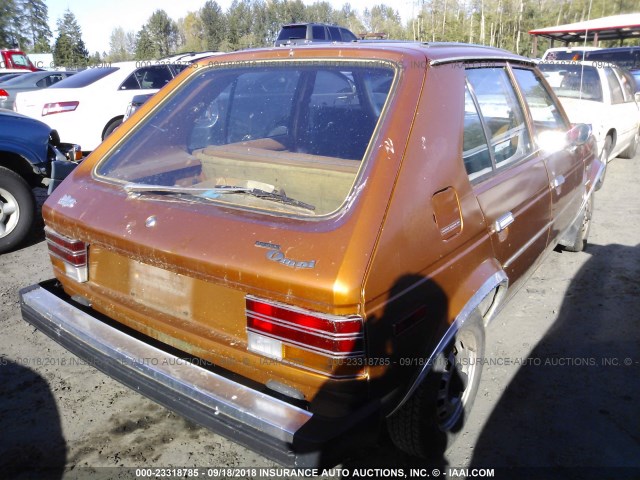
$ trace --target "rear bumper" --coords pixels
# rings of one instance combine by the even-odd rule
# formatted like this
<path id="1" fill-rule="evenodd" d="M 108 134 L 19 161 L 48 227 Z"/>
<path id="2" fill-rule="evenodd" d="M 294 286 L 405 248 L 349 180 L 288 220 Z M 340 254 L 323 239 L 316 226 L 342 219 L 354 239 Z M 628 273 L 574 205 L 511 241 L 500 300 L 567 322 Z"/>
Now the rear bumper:
<path id="1" fill-rule="evenodd" d="M 49 281 L 20 290 L 22 315 L 25 320 L 73 353 L 122 383 L 191 420 L 284 465 L 303 467 L 315 467 L 333 464 L 339 460 L 325 448 L 329 442 L 335 454 L 340 448 L 337 439 L 353 428 L 355 422 L 362 424 L 364 410 L 346 421 L 334 422 L 316 418 L 308 411 L 237 382 L 156 347 L 101 320 L 98 315 L 69 301 L 54 281 Z"/>

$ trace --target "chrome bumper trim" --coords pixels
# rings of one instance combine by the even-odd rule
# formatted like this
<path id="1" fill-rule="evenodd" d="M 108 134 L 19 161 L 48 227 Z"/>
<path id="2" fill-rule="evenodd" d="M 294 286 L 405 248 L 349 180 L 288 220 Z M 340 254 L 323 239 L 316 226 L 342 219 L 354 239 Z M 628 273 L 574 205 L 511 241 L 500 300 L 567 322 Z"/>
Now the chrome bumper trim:
<path id="1" fill-rule="evenodd" d="M 256 434 L 289 444 L 293 443 L 295 434 L 313 417 L 312 413 L 241 384 L 159 349 L 106 324 L 39 285 L 35 285 L 20 291 L 23 315 L 27 321 L 75 354 L 90 361 L 94 365 L 115 378 L 133 387 L 137 390 L 188 417 L 189 411 L 197 410 L 199 419 L 206 417 L 205 424 L 223 423 L 233 429 Z"/>

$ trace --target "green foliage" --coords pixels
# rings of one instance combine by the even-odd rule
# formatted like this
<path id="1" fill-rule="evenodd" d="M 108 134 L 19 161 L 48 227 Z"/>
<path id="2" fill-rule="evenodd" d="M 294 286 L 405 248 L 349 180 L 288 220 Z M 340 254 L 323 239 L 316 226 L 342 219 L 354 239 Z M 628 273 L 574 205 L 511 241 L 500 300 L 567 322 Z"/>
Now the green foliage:
<path id="1" fill-rule="evenodd" d="M 144 27 L 138 32 L 137 37 L 135 52 L 135 59 L 140 60 L 151 59 L 156 57 L 156 49 L 153 41 L 150 35 L 146 26 L 142 26 Z"/>
<path id="2" fill-rule="evenodd" d="M 146 25 L 149 37 L 153 45 L 156 57 L 163 57 L 175 52 L 175 48 L 177 44 L 178 34 L 178 29 L 175 21 L 169 18 L 167 14 L 164 10 L 156 10 L 149 19 Z"/>
<path id="3" fill-rule="evenodd" d="M 202 50 L 208 50 L 215 51 L 219 50 L 221 45 L 225 42 L 227 31 L 227 19 L 219 4 L 212 0 L 208 0 L 198 14 L 194 14 L 199 20 L 203 35 L 204 45 Z"/>
<path id="4" fill-rule="evenodd" d="M 35 53 L 48 53 L 51 51 L 50 42 L 52 34 L 48 24 L 48 8 L 44 0 L 22 0 L 21 4 L 24 34 L 29 36 L 31 44 L 27 49 L 31 50 Z"/>
<path id="5" fill-rule="evenodd" d="M 81 29 L 74 14 L 67 8 L 62 18 L 58 19 L 57 24 L 58 35 L 55 42 L 53 50 L 54 61 L 56 65 L 68 67 L 77 67 L 86 66 L 89 62 L 89 54 L 82 39 Z"/>

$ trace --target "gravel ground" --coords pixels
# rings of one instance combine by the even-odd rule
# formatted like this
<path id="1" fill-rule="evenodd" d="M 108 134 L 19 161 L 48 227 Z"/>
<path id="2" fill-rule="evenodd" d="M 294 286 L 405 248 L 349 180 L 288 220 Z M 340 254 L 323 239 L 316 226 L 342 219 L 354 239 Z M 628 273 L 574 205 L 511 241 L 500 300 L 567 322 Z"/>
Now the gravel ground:
<path id="1" fill-rule="evenodd" d="M 588 249 L 578 254 L 553 252 L 487 330 L 487 359 L 477 399 L 465 432 L 451 450 L 437 462 L 424 465 L 412 462 L 385 445 L 360 452 L 340 466 L 359 469 L 402 468 L 407 477 L 434 475 L 433 467 L 450 477 L 474 477 L 472 469 L 493 468 L 497 478 L 640 478 L 640 247 L 640 155 L 633 160 L 615 159 L 610 165 L 604 187 L 597 193 L 594 219 Z M 136 478 L 135 468 L 199 467 L 278 468 L 273 463 L 160 407 L 88 366 L 23 321 L 19 310 L 18 289 L 52 277 L 40 224 L 28 246 L 0 257 L 0 442 L 0 478 Z M 363 472 L 383 477 L 390 472 L 368 470 Z M 409 468 L 429 468 L 414 473 Z M 239 473 L 236 477 L 260 476 Z"/>

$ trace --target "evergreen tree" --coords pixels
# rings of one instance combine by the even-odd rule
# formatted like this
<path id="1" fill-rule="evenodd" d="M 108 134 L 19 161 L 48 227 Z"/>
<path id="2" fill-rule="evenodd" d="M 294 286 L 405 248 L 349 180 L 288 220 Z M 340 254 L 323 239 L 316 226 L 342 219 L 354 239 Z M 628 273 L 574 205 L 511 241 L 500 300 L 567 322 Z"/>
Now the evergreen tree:
<path id="1" fill-rule="evenodd" d="M 58 36 L 56 39 L 53 51 L 54 61 L 57 65 L 61 65 L 69 67 L 87 66 L 89 59 L 89 54 L 82 39 L 81 29 L 73 13 L 67 8 L 62 18 L 58 19 L 57 24 Z"/>
<path id="2" fill-rule="evenodd" d="M 0 48 L 10 48 L 19 47 L 23 44 L 25 39 L 21 32 L 22 30 L 22 21 L 18 7 L 15 0 L 0 0 Z"/>
<path id="3" fill-rule="evenodd" d="M 176 23 L 170 18 L 164 10 L 156 10 L 149 19 L 146 25 L 147 30 L 150 39 L 153 44 L 156 57 L 163 57 L 168 55 L 173 52 L 177 43 L 178 35 L 178 29 Z"/>
<path id="4" fill-rule="evenodd" d="M 135 58 L 138 60 L 147 60 L 155 58 L 157 55 L 153 40 L 152 40 L 146 25 L 137 33 L 137 38 L 135 52 Z"/>
<path id="5" fill-rule="evenodd" d="M 40 53 L 45 53 L 50 52 L 50 41 L 52 34 L 48 24 L 48 8 L 44 0 L 21 0 L 22 16 L 25 31 L 30 37 L 33 52 Z"/>
<path id="6" fill-rule="evenodd" d="M 204 32 L 206 50 L 216 51 L 220 49 L 226 38 L 227 30 L 226 18 L 219 4 L 213 0 L 208 0 L 200 11 L 200 16 Z"/>

